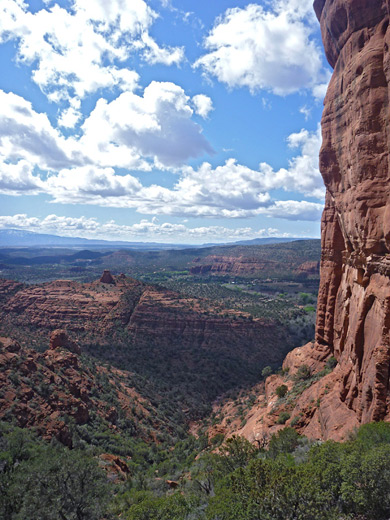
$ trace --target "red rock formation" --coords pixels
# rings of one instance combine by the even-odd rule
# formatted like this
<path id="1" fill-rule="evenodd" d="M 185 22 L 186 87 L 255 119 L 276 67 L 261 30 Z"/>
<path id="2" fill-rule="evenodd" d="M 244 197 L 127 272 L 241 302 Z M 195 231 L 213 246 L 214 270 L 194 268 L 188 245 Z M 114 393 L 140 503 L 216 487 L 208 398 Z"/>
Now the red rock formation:
<path id="1" fill-rule="evenodd" d="M 0 315 L 3 323 L 7 324 L 10 330 L 15 327 L 16 332 L 26 326 L 32 326 L 40 333 L 47 337 L 47 329 L 52 330 L 61 326 L 69 332 L 88 332 L 92 334 L 101 335 L 117 322 L 126 324 L 144 288 L 142 283 L 130 278 L 117 277 L 115 284 L 104 284 L 97 282 L 83 284 L 67 280 L 60 280 L 40 285 L 35 285 L 26 287 L 20 286 L 19 290 L 8 295 L 4 299 L 3 305 L 0 299 Z M 3 284 L 9 281 L 0 280 L 0 294 Z M 130 295 L 125 301 L 124 297 L 125 293 Z"/>
<path id="2" fill-rule="evenodd" d="M 275 261 L 265 260 L 261 260 L 254 258 L 241 256 L 237 257 L 210 255 L 202 259 L 198 258 L 193 261 L 198 264 L 190 268 L 190 274 L 223 274 L 246 275 L 253 274 L 264 271 L 266 269 L 277 269 L 279 264 Z"/>
<path id="3" fill-rule="evenodd" d="M 109 284 L 115 284 L 115 281 L 109 270 L 104 270 L 104 271 L 100 279 L 101 284 L 102 283 Z"/>
<path id="4" fill-rule="evenodd" d="M 15 422 L 19 427 L 33 428 L 46 439 L 56 438 L 67 446 L 72 446 L 72 435 L 65 417 L 71 417 L 77 426 L 90 423 L 90 412 L 100 417 L 109 429 L 116 433 L 121 433 L 120 427 L 115 424 L 120 411 L 123 417 L 131 419 L 136 426 L 138 436 L 150 442 L 155 436 L 155 432 L 150 430 L 150 420 L 145 428 L 142 423 L 143 418 L 148 417 L 154 409 L 152 404 L 141 396 L 135 389 L 129 386 L 130 373 L 113 368 L 109 371 L 104 367 L 97 367 L 95 372 L 84 365 L 78 355 L 70 351 L 66 346 L 73 343 L 66 338 L 64 346 L 63 331 L 56 331 L 52 336 L 51 347 L 45 353 L 39 353 L 29 348 L 22 347 L 13 339 L 0 337 L 0 419 Z M 110 391 L 117 397 L 119 405 L 115 408 L 105 400 L 104 395 L 107 390 L 107 383 L 102 387 L 100 375 L 107 376 Z M 161 424 L 157 418 L 157 413 L 153 412 L 155 427 L 160 431 L 167 427 Z M 115 460 L 122 471 L 126 470 Z"/>
<path id="5" fill-rule="evenodd" d="M 327 190 L 326 203 L 322 224 L 322 247 L 321 276 L 316 333 L 316 351 L 319 356 L 334 355 L 339 363 L 336 391 L 331 392 L 326 398 L 321 413 L 321 420 L 324 427 L 323 436 L 328 434 L 328 425 L 337 410 L 339 421 L 349 421 L 348 426 L 386 418 L 388 414 L 390 351 L 390 206 L 389 132 L 390 128 L 389 103 L 390 57 L 389 2 L 385 0 L 316 0 L 314 5 L 321 27 L 326 55 L 334 71 L 327 93 L 322 121 L 323 143 L 320 155 L 320 167 Z"/>
<path id="6" fill-rule="evenodd" d="M 115 276 L 115 284 L 104 284 L 97 282 L 82 284 L 71 281 L 63 280 L 22 288 L 11 296 L 0 307 L 0 318 L 2 325 L 6 325 L 8 330 L 12 329 L 21 341 L 30 340 L 30 329 L 34 326 L 35 336 L 45 342 L 48 330 L 56 329 L 59 325 L 75 337 L 82 333 L 83 338 L 101 344 L 112 344 L 114 335 L 123 332 L 132 336 L 134 340 L 146 343 L 152 338 L 161 338 L 161 344 L 178 344 L 179 339 L 189 343 L 217 348 L 240 348 L 241 355 L 247 359 L 252 355 L 254 363 L 266 363 L 274 365 L 280 363 L 284 353 L 288 351 L 289 341 L 284 331 L 272 320 L 252 319 L 246 313 L 228 309 L 215 309 L 207 306 L 205 301 L 188 298 L 166 289 L 149 286 L 125 276 Z M 61 347 L 73 352 L 77 349 L 66 338 L 62 330 L 55 330 L 52 339 L 52 348 Z"/>
<path id="7" fill-rule="evenodd" d="M 283 383 L 293 388 L 294 376 L 300 365 L 308 365 L 318 380 L 300 394 L 287 394 L 288 410 L 297 429 L 310 437 L 343 440 L 354 427 L 371 421 L 390 420 L 390 309 L 390 115 L 389 111 L 390 77 L 390 31 L 389 27 L 390 0 L 315 0 L 314 7 L 320 23 L 327 58 L 334 71 L 327 93 L 322 121 L 323 144 L 320 154 L 320 168 L 327 190 L 322 223 L 322 256 L 315 345 L 309 344 L 289 354 L 282 367 L 290 372 L 288 376 L 270 376 L 258 401 L 247 416 L 247 424 L 241 430 L 237 424 L 228 433 L 239 433 L 252 439 L 276 430 L 274 387 Z M 334 356 L 338 363 L 332 372 L 320 378 L 320 373 L 329 356 Z M 285 405 L 276 406 L 278 413 Z"/>
<path id="8" fill-rule="evenodd" d="M 60 348 L 64 348 L 75 354 L 81 355 L 81 350 L 79 346 L 76 342 L 69 340 L 67 333 L 64 330 L 58 329 L 53 331 L 50 337 L 50 343 L 49 348 L 52 349 Z"/>
<path id="9" fill-rule="evenodd" d="M 320 270 L 320 266 L 319 262 L 315 261 L 307 261 L 298 266 L 296 270 L 299 274 L 310 275 L 318 275 Z"/>

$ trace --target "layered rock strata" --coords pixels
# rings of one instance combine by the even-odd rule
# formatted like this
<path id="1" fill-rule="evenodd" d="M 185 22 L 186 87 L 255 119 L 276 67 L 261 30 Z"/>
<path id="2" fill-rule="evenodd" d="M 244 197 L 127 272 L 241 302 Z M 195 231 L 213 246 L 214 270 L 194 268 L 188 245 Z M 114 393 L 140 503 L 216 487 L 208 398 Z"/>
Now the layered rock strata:
<path id="1" fill-rule="evenodd" d="M 315 0 L 314 7 L 320 23 L 327 58 L 334 71 L 327 93 L 322 121 L 323 144 L 320 154 L 320 169 L 327 189 L 325 210 L 322 221 L 322 247 L 321 276 L 316 333 L 315 355 L 319 358 L 334 355 L 338 361 L 336 391 L 331 392 L 332 397 L 325 400 L 321 420 L 325 429 L 322 433 L 326 437 L 326 425 L 337 410 L 340 420 L 345 419 L 349 426 L 387 418 L 389 399 L 390 336 L 390 201 L 389 137 L 390 125 L 389 102 L 390 60 L 389 0 Z"/>
<path id="2" fill-rule="evenodd" d="M 302 433 L 315 438 L 343 440 L 347 438 L 350 431 L 364 423 L 381 420 L 390 420 L 390 301 L 390 115 L 389 111 L 390 57 L 389 0 L 315 0 L 314 8 L 320 22 L 326 56 L 334 70 L 325 100 L 322 122 L 323 143 L 320 154 L 320 168 L 326 187 L 326 199 L 322 222 L 322 246 L 321 273 L 315 342 L 290 353 L 283 364 L 284 373 L 268 378 L 255 405 L 246 416 L 246 426 L 242 428 L 230 420 L 228 425 L 219 426 L 226 434 L 239 433 L 253 441 L 268 435 L 281 428 L 278 420 L 282 411 L 291 415 L 284 425 L 292 425 Z M 307 382 L 297 381 L 296 374 L 302 364 L 310 368 L 311 379 Z M 278 399 L 275 389 L 284 383 L 288 388 L 286 399 Z M 231 404 L 225 403 L 223 410 L 228 417 Z M 335 365 L 330 374 L 329 367 Z"/>

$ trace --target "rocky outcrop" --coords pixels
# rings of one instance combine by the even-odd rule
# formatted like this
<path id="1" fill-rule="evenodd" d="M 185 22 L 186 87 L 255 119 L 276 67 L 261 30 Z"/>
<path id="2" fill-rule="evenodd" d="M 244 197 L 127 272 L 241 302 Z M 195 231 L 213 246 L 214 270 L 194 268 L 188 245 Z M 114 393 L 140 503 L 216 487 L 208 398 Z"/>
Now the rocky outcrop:
<path id="1" fill-rule="evenodd" d="M 56 329 L 58 330 L 53 331 L 50 337 L 50 342 L 49 347 L 50 349 L 63 348 L 72 352 L 79 355 L 81 354 L 81 350 L 79 346 L 75 341 L 71 341 L 65 331 L 60 329 Z"/>
<path id="2" fill-rule="evenodd" d="M 12 328 L 17 333 L 25 327 L 33 327 L 38 335 L 42 334 L 47 338 L 47 330 L 56 329 L 60 326 L 69 332 L 96 335 L 101 335 L 110 330 L 118 324 L 125 325 L 138 302 L 140 296 L 144 290 L 144 284 L 133 279 L 119 276 L 115 278 L 115 284 L 97 282 L 82 284 L 68 280 L 58 280 L 53 282 L 25 287 L 21 286 L 18 291 L 9 294 L 0 305 L 0 314 L 3 324 L 13 333 Z M 3 284 L 7 285 L 8 281 L 0 279 L 0 293 Z"/>
<path id="3" fill-rule="evenodd" d="M 109 284 L 115 284 L 115 281 L 109 270 L 104 270 L 104 271 L 100 279 L 101 284 L 102 283 Z"/>
<path id="4" fill-rule="evenodd" d="M 301 264 L 296 268 L 296 272 L 303 275 L 319 275 L 320 269 L 320 262 L 314 261 L 308 261 Z"/>
<path id="5" fill-rule="evenodd" d="M 320 167 L 327 190 L 325 209 L 322 222 L 322 248 L 321 275 L 316 332 L 316 353 L 320 356 L 334 355 L 338 361 L 333 390 L 325 397 L 321 412 L 322 436 L 329 436 L 329 423 L 337 412 L 340 423 L 347 422 L 349 426 L 388 418 L 390 351 L 390 203 L 389 133 L 390 127 L 389 103 L 390 57 L 389 2 L 385 0 L 316 0 L 314 5 L 321 27 L 326 55 L 334 71 L 325 100 L 325 107 L 322 120 L 323 145 L 320 154 Z"/>
<path id="6" fill-rule="evenodd" d="M 62 348 L 75 353 L 80 353 L 78 344 L 68 340 L 67 333 L 93 343 L 111 345 L 114 338 L 124 334 L 137 343 L 147 344 L 158 339 L 158 344 L 177 346 L 180 350 L 183 343 L 213 348 L 231 349 L 236 353 L 240 348 L 245 359 L 254 356 L 253 361 L 261 363 L 260 368 L 266 364 L 276 365 L 281 362 L 290 344 L 285 332 L 272 320 L 253 319 L 245 313 L 230 309 L 214 309 L 206 301 L 188 298 L 169 290 L 146 285 L 123 275 L 114 277 L 114 284 L 95 282 L 83 284 L 67 280 L 60 280 L 44 284 L 25 287 L 10 295 L 9 299 L 0 307 L 0 317 L 4 326 L 18 334 L 21 340 L 30 336 L 30 329 L 34 327 L 36 337 L 47 339 L 47 330 L 53 330 L 50 342 L 50 349 Z M 59 325 L 65 330 L 57 329 Z"/>
<path id="7" fill-rule="evenodd" d="M 104 427 L 116 434 L 121 434 L 121 423 L 127 429 L 130 422 L 133 426 L 134 434 L 147 441 L 154 440 L 156 433 L 150 427 L 151 422 L 148 418 L 152 410 L 156 430 L 160 431 L 167 428 L 159 420 L 152 404 L 129 385 L 131 374 L 114 368 L 110 370 L 101 366 L 88 367 L 84 365 L 78 354 L 69 350 L 69 345 L 73 344 L 62 331 L 55 331 L 51 337 L 50 348 L 43 353 L 22 346 L 12 338 L 0 337 L 0 420 L 11 421 L 22 428 L 34 428 L 38 434 L 47 439 L 55 438 L 67 446 L 72 446 L 72 422 L 77 426 L 87 425 L 91 428 L 96 427 L 96 417 Z M 111 406 L 114 397 L 115 407 Z M 111 397 L 106 400 L 108 393 Z"/>
<path id="8" fill-rule="evenodd" d="M 277 423 L 282 410 L 291 415 L 285 424 L 291 425 L 312 438 L 344 440 L 355 427 L 371 421 L 390 420 L 390 291 L 390 109 L 389 105 L 390 83 L 390 57 L 389 0 L 315 0 L 314 7 L 320 23 L 327 58 L 334 71 L 326 96 L 322 124 L 323 143 L 320 154 L 320 168 L 326 187 L 326 199 L 322 222 L 322 255 L 315 342 L 290 353 L 283 364 L 285 373 L 268 378 L 255 405 L 246 414 L 244 428 L 231 420 L 227 433 L 239 433 L 252 440 L 268 435 L 280 427 Z M 294 380 L 300 365 L 308 367 L 312 376 L 306 383 Z M 289 391 L 284 399 L 277 399 L 275 388 L 285 383 Z M 233 405 L 225 403 L 224 413 Z M 325 370 L 327 360 L 332 362 Z"/>
<path id="9" fill-rule="evenodd" d="M 279 278 L 286 276 L 301 274 L 317 277 L 319 273 L 319 241 L 311 241 L 304 244 L 298 242 L 287 244 L 275 244 L 262 246 L 227 248 L 227 254 L 210 254 L 206 256 L 194 258 L 190 264 L 190 275 L 217 275 L 252 276 Z"/>
<path id="10" fill-rule="evenodd" d="M 190 274 L 196 275 L 199 274 L 222 274 L 245 275 L 252 275 L 256 273 L 261 272 L 267 269 L 273 269 L 277 268 L 277 262 L 269 260 L 262 261 L 258 259 L 244 256 L 236 257 L 210 255 L 204 258 L 198 258 L 194 260 L 195 265 L 190 268 Z"/>

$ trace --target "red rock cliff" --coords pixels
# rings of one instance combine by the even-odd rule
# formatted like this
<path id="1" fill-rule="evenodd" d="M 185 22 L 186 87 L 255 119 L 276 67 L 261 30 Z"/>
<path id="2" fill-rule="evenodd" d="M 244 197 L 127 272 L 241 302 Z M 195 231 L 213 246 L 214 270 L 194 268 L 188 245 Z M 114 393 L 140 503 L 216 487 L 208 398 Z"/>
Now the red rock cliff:
<path id="1" fill-rule="evenodd" d="M 364 423 L 380 420 L 390 421 L 390 172 L 389 164 L 390 138 L 389 86 L 390 82 L 390 31 L 389 26 L 390 0 L 315 0 L 314 8 L 320 22 L 326 56 L 334 71 L 325 100 L 322 122 L 323 143 L 320 155 L 320 168 L 327 189 L 325 207 L 322 220 L 322 256 L 315 343 L 296 349 L 287 356 L 283 364 L 284 374 L 268 378 L 255 406 L 248 412 L 246 427 L 235 426 L 229 433 L 239 433 L 253 441 L 280 428 L 277 419 L 282 411 L 287 411 L 292 419 L 285 422 L 309 437 L 340 440 L 346 439 L 350 431 Z M 306 384 L 295 380 L 301 365 L 307 365 L 312 377 Z M 284 383 L 289 391 L 285 400 L 278 400 L 275 389 Z M 223 409 L 229 411 L 230 403 Z"/>
<path id="2" fill-rule="evenodd" d="M 336 414 L 339 421 L 345 421 L 345 428 L 367 422 L 386 418 L 389 410 L 390 324 L 390 177 L 389 161 L 390 133 L 389 93 L 390 73 L 390 57 L 389 0 L 315 0 L 314 7 L 320 21 L 326 56 L 334 71 L 327 93 L 322 121 L 323 143 L 320 155 L 320 168 L 327 190 L 325 208 L 322 221 L 322 246 L 321 277 L 316 332 L 315 355 L 320 359 L 333 354 L 339 362 L 335 372 L 336 383 L 319 417 L 323 436 L 327 436 L 327 425 Z"/>

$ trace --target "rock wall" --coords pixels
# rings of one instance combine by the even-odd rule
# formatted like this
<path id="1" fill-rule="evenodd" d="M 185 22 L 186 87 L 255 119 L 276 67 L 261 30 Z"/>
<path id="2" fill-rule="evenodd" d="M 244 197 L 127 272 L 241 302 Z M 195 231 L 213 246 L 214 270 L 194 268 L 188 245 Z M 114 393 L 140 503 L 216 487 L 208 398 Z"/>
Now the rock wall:
<path id="1" fill-rule="evenodd" d="M 325 208 L 322 221 L 322 245 L 321 278 L 316 331 L 316 355 L 318 359 L 333 355 L 338 362 L 335 372 L 334 390 L 326 397 L 318 418 L 322 426 L 322 436 L 327 437 L 327 424 L 336 413 L 339 421 L 347 421 L 345 428 L 371 421 L 387 419 L 389 407 L 390 326 L 390 182 L 389 156 L 390 140 L 389 88 L 390 78 L 390 59 L 389 0 L 316 0 L 313 5 L 320 23 L 327 58 L 334 71 L 327 93 L 322 121 L 323 144 L 320 154 L 320 168 L 327 190 Z"/>

